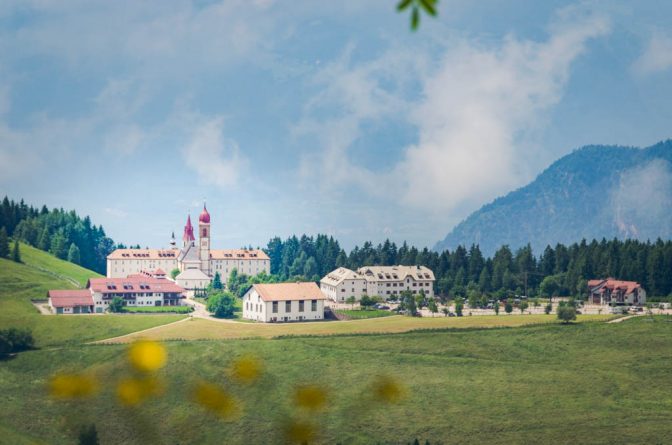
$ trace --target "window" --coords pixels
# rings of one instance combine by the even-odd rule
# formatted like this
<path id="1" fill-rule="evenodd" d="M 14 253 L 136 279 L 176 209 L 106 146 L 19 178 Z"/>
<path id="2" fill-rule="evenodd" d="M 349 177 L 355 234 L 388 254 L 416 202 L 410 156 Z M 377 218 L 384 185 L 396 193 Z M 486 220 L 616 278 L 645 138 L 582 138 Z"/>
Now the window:
<path id="1" fill-rule="evenodd" d="M 299 303 L 299 312 L 304 312 L 304 300 L 300 300 Z"/>
<path id="2" fill-rule="evenodd" d="M 278 302 L 276 301 L 275 300 L 272 304 L 272 312 L 274 313 L 278 313 Z"/>
<path id="3" fill-rule="evenodd" d="M 315 312 L 316 310 L 317 312 L 317 300 L 312 300 L 311 303 L 311 311 Z"/>
<path id="4" fill-rule="evenodd" d="M 285 304 L 285 312 L 291 312 L 291 301 L 286 301 Z"/>

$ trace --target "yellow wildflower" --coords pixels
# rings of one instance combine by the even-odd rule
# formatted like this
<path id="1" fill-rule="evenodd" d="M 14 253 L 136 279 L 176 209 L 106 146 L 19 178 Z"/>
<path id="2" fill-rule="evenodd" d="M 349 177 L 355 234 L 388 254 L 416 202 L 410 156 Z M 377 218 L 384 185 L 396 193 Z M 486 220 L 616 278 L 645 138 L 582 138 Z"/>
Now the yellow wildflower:
<path id="1" fill-rule="evenodd" d="M 295 402 L 297 406 L 312 411 L 320 411 L 326 406 L 327 400 L 326 391 L 316 385 L 306 385 L 297 388 L 295 394 Z"/>
<path id="2" fill-rule="evenodd" d="M 205 382 L 201 382 L 196 385 L 193 394 L 194 400 L 204 408 L 227 420 L 235 418 L 240 415 L 241 409 L 236 399 L 227 392 L 215 385 Z"/>
<path id="3" fill-rule="evenodd" d="M 373 395 L 376 400 L 386 403 L 397 403 L 404 395 L 404 390 L 402 386 L 397 383 L 397 381 L 389 377 L 379 377 L 373 386 Z"/>
<path id="4" fill-rule="evenodd" d="M 285 431 L 285 435 L 288 442 L 293 443 L 306 444 L 311 442 L 315 439 L 316 433 L 315 427 L 311 424 L 306 422 L 296 421 L 292 421 L 286 426 Z"/>
<path id="5" fill-rule="evenodd" d="M 51 379 L 49 383 L 49 389 L 51 396 L 56 398 L 67 399 L 83 398 L 91 396 L 97 391 L 98 387 L 96 380 L 91 376 L 80 374 L 56 374 Z"/>
<path id="6" fill-rule="evenodd" d="M 149 372 L 157 370 L 165 365 L 167 354 L 165 347 L 161 344 L 155 341 L 147 340 L 138 340 L 129 346 L 128 355 L 129 362 L 137 370 L 143 372 Z"/>
<path id="7" fill-rule="evenodd" d="M 248 356 L 235 360 L 232 364 L 229 373 L 232 378 L 239 381 L 239 382 L 248 384 L 258 379 L 262 371 L 262 366 L 260 361 L 253 357 Z"/>
<path id="8" fill-rule="evenodd" d="M 161 394 L 162 390 L 161 386 L 156 379 L 150 378 L 137 378 L 133 377 L 121 380 L 117 386 L 117 397 L 122 404 L 128 406 L 134 406 L 139 404 L 146 400 L 147 398 Z"/>

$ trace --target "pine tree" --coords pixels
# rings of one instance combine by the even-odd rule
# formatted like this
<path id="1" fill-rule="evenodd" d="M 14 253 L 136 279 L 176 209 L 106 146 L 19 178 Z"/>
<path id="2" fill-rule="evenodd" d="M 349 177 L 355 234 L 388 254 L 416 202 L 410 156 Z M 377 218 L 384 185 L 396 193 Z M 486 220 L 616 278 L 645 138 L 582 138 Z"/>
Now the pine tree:
<path id="1" fill-rule="evenodd" d="M 15 262 L 20 263 L 22 262 L 21 257 L 18 239 L 15 239 L 12 251 L 12 260 Z"/>
<path id="2" fill-rule="evenodd" d="M 80 264 L 80 250 L 76 244 L 75 243 L 71 243 L 70 247 L 69 247 L 67 259 L 68 261 L 76 264 Z"/>
<path id="3" fill-rule="evenodd" d="M 9 241 L 5 227 L 1 227 L 3 228 L 0 228 L 0 258 L 8 258 L 9 256 Z"/>
<path id="4" fill-rule="evenodd" d="M 221 281 L 221 277 L 219 273 L 220 272 L 216 272 L 212 282 L 212 289 L 217 290 L 222 290 L 223 288 L 222 282 Z"/>

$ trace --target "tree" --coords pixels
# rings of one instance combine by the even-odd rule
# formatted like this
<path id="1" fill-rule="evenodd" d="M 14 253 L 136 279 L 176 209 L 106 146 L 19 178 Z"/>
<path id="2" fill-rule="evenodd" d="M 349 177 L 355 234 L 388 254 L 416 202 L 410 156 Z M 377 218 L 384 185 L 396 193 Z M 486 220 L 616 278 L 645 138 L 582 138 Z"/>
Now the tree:
<path id="1" fill-rule="evenodd" d="M 545 306 L 544 311 L 546 315 L 547 315 L 551 313 L 552 309 L 552 305 L 553 304 L 549 303 Z"/>
<path id="2" fill-rule="evenodd" d="M 434 314 L 438 312 L 438 308 L 436 302 L 434 298 L 431 298 L 429 301 L 428 307 L 431 313 L 433 318 Z"/>
<path id="3" fill-rule="evenodd" d="M 13 328 L 0 330 L 0 354 L 6 354 L 28 350 L 32 349 L 34 346 L 34 340 L 32 333 L 29 329 Z"/>
<path id="4" fill-rule="evenodd" d="M 449 313 L 449 309 L 447 307 L 443 307 L 441 310 L 441 311 L 444 315 L 445 316 L 447 317 Z"/>
<path id="5" fill-rule="evenodd" d="M 1 227 L 3 228 L 0 228 L 0 258 L 8 258 L 10 253 L 9 248 L 9 241 L 7 233 L 5 227 Z"/>
<path id="6" fill-rule="evenodd" d="M 219 273 L 220 272 L 216 272 L 213 278 L 211 285 L 213 290 L 220 290 L 220 292 L 223 288 L 223 285 L 221 281 L 221 277 Z"/>
<path id="7" fill-rule="evenodd" d="M 376 300 L 372 298 L 367 295 L 362 295 L 360 299 L 360 305 L 362 309 L 369 310 L 371 306 L 373 306 L 376 302 Z"/>
<path id="8" fill-rule="evenodd" d="M 111 312 L 118 313 L 123 312 L 124 304 L 124 299 L 118 296 L 113 298 L 108 307 Z"/>
<path id="9" fill-rule="evenodd" d="M 463 311 L 464 303 L 461 301 L 463 300 L 456 300 L 455 305 L 455 311 L 457 315 L 461 317 L 463 315 Z"/>
<path id="10" fill-rule="evenodd" d="M 505 311 L 507 314 L 511 314 L 513 310 L 513 307 L 511 303 L 507 302 L 505 305 Z"/>
<path id="11" fill-rule="evenodd" d="M 496 315 L 498 315 L 500 310 L 500 305 L 499 301 L 496 301 L 494 305 L 494 310 Z"/>
<path id="12" fill-rule="evenodd" d="M 13 246 L 12 253 L 12 259 L 14 262 L 21 263 L 21 257 L 19 243 L 18 239 L 15 239 Z"/>
<path id="13" fill-rule="evenodd" d="M 356 299 L 355 296 L 349 296 L 345 301 L 346 303 L 351 305 L 351 309 L 354 309 L 354 304 L 356 303 Z"/>
<path id="14" fill-rule="evenodd" d="M 567 324 L 571 321 L 576 320 L 576 309 L 570 305 L 559 305 L 557 309 L 557 318 L 563 322 L 563 324 Z"/>
<path id="15" fill-rule="evenodd" d="M 208 297 L 207 310 L 213 314 L 216 318 L 229 318 L 233 317 L 236 307 L 236 298 L 230 291 L 223 291 L 225 292 L 216 293 Z"/>
<path id="16" fill-rule="evenodd" d="M 176 278 L 180 273 L 180 269 L 178 268 L 174 268 L 170 273 L 171 278 L 174 280 L 176 279 Z"/>
<path id="17" fill-rule="evenodd" d="M 399 309 L 407 311 L 408 315 L 415 316 L 417 313 L 416 299 L 415 298 L 411 291 L 406 290 L 401 292 L 400 298 L 400 302 Z"/>
<path id="18" fill-rule="evenodd" d="M 76 264 L 80 264 L 80 251 L 78 247 L 75 243 L 71 243 L 70 247 L 69 247 L 67 259 L 68 261 Z"/>
<path id="19" fill-rule="evenodd" d="M 524 301 L 520 303 L 519 308 L 521 312 L 522 315 L 529 306 L 530 305 L 526 302 Z"/>

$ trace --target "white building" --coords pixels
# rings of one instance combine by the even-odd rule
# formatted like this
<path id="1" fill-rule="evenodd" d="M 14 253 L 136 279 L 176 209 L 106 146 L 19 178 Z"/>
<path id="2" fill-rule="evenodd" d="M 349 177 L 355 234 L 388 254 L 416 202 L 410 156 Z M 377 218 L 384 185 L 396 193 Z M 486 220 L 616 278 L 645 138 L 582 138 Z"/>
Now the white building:
<path id="1" fill-rule="evenodd" d="M 433 272 L 425 266 L 400 266 L 370 266 L 359 268 L 356 272 L 346 268 L 339 268 L 326 275 L 320 282 L 320 287 L 325 295 L 330 299 L 337 302 L 344 302 L 352 295 L 358 300 L 365 294 L 371 296 L 378 296 L 385 299 L 397 296 L 407 289 L 416 294 L 423 290 L 428 297 L 434 297 L 434 284 L 435 278 Z"/>
<path id="2" fill-rule="evenodd" d="M 326 298 L 314 282 L 297 282 L 295 283 L 282 283 L 254 284 L 243 297 L 243 318 L 263 322 L 311 321 L 324 319 L 324 302 Z"/>
<path id="3" fill-rule="evenodd" d="M 164 272 L 160 270 L 153 273 L 146 273 L 136 274 L 123 278 L 93 278 L 88 281 L 86 289 L 64 290 L 50 290 L 47 295 L 49 300 L 49 305 L 56 314 L 98 313 L 103 313 L 108 308 L 111 301 L 116 297 L 123 298 L 125 306 L 145 307 L 152 306 L 179 306 L 183 303 L 185 289 L 166 278 Z"/>
<path id="4" fill-rule="evenodd" d="M 270 273 L 270 258 L 261 250 L 234 249 L 222 250 L 211 249 L 210 215 L 205 206 L 199 217 L 199 224 L 198 228 L 199 240 L 197 246 L 190 215 L 184 228 L 182 248 L 178 249 L 173 235 L 170 249 L 117 249 L 107 256 L 107 277 L 111 278 L 124 277 L 146 270 L 155 270 L 160 268 L 169 273 L 175 269 L 180 269 L 180 274 L 175 278 L 178 284 L 187 289 L 202 288 L 207 286 L 216 272 L 220 274 L 222 281 L 225 285 L 231 271 L 235 268 L 240 274 L 255 275 L 261 272 Z"/>

